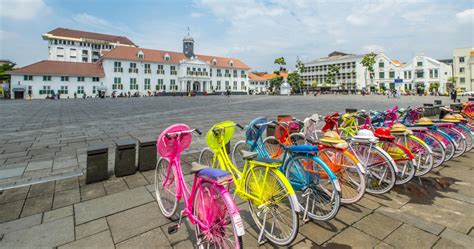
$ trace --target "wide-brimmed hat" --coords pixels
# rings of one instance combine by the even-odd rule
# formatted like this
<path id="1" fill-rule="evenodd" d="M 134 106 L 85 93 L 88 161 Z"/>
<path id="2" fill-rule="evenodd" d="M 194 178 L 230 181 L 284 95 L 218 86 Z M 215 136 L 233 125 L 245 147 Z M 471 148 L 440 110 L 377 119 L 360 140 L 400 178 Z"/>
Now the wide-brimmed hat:
<path id="1" fill-rule="evenodd" d="M 363 140 L 367 139 L 371 139 L 376 138 L 373 133 L 373 132 L 367 129 L 362 129 L 360 130 L 359 130 L 356 136 L 353 137 L 356 139 L 363 139 Z"/>
<path id="2" fill-rule="evenodd" d="M 418 125 L 427 126 L 434 125 L 433 121 L 432 120 L 432 119 L 425 117 L 420 118 L 415 124 Z"/>
<path id="3" fill-rule="evenodd" d="M 467 119 L 462 115 L 460 114 L 455 114 L 453 115 L 457 120 L 464 121 Z"/>
<path id="4" fill-rule="evenodd" d="M 405 125 L 398 123 L 394 124 L 394 125 L 390 127 L 390 132 L 403 132 L 407 131 L 407 129 Z"/>
<path id="5" fill-rule="evenodd" d="M 340 137 L 336 132 L 332 131 L 328 131 L 326 132 L 325 132 L 323 137 L 319 140 L 322 144 L 324 144 L 337 147 L 340 148 L 347 148 L 348 145 L 346 141 L 340 138 Z"/>
<path id="6" fill-rule="evenodd" d="M 395 137 L 391 134 L 390 129 L 382 127 L 383 128 L 377 128 L 375 131 L 375 136 L 381 138 L 390 139 L 394 139 Z"/>
<path id="7" fill-rule="evenodd" d="M 458 123 L 461 121 L 457 119 L 454 115 L 448 114 L 444 116 L 442 120 L 441 118 L 441 121 L 446 122 L 454 123 Z"/>

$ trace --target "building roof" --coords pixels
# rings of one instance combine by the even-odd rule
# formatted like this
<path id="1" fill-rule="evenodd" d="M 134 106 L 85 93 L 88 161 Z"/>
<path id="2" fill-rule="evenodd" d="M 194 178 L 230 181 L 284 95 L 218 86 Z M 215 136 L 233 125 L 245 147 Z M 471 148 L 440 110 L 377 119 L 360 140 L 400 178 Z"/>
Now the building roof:
<path id="1" fill-rule="evenodd" d="M 304 63 L 305 64 L 310 64 L 322 62 L 336 61 L 341 60 L 354 59 L 361 58 L 365 55 L 359 55 L 343 53 L 344 52 L 333 51 L 335 52 L 330 53 L 327 57 L 323 57 L 315 60 Z"/>
<path id="2" fill-rule="evenodd" d="M 261 77 L 264 78 L 265 80 L 269 80 L 274 78 L 278 76 L 274 73 L 270 73 L 272 74 L 266 74 L 263 76 Z M 280 72 L 280 74 L 278 74 L 284 78 L 287 78 L 288 76 L 288 72 Z"/>
<path id="3" fill-rule="evenodd" d="M 87 39 L 107 41 L 107 42 L 125 44 L 125 45 L 138 46 L 135 44 L 129 39 L 127 37 L 114 35 L 104 34 L 97 33 L 77 30 L 62 28 L 57 28 L 45 34 L 46 36 L 49 35 L 60 37 L 64 37 L 80 39 Z"/>
<path id="4" fill-rule="evenodd" d="M 402 63 L 398 60 L 393 59 L 392 62 L 394 64 L 398 66 L 400 66 Z"/>
<path id="5" fill-rule="evenodd" d="M 44 60 L 33 64 L 10 71 L 9 74 L 16 75 L 44 75 L 67 76 L 76 76 L 99 77 L 105 77 L 103 69 L 101 65 L 97 63 L 66 62 L 60 61 Z"/>
<path id="6" fill-rule="evenodd" d="M 252 72 L 249 72 L 249 80 L 256 81 L 265 81 L 266 79 L 264 77 L 260 76 L 259 75 Z"/>
<path id="7" fill-rule="evenodd" d="M 159 50 L 139 48 L 133 47 L 123 47 L 119 46 L 107 52 L 103 55 L 101 59 L 109 59 L 126 60 L 135 61 L 154 62 L 167 63 L 178 64 L 184 60 L 187 60 L 187 57 L 181 52 L 176 52 Z M 211 66 L 216 67 L 226 68 L 245 69 L 250 69 L 250 67 L 238 59 L 234 58 L 220 57 L 216 56 L 202 55 L 197 54 L 196 57 L 200 60 L 205 62 Z M 137 53 L 140 51 L 142 51 L 144 55 L 143 59 L 138 58 Z M 169 60 L 165 60 L 165 56 L 169 55 Z M 232 67 L 230 62 L 234 62 Z M 215 59 L 215 65 L 212 63 Z"/>

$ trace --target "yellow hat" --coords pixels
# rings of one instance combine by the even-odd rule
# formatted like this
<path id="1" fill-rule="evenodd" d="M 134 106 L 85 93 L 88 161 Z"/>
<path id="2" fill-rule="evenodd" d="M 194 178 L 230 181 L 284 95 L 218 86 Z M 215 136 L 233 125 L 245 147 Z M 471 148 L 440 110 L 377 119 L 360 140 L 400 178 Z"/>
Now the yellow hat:
<path id="1" fill-rule="evenodd" d="M 445 122 L 458 123 L 461 121 L 459 120 L 454 116 L 450 114 L 446 114 L 448 115 L 445 115 L 443 119 L 441 120 Z"/>
<path id="2" fill-rule="evenodd" d="M 426 117 L 423 117 L 421 118 L 414 124 L 419 125 L 432 125 L 434 124 L 432 120 L 431 119 Z"/>
<path id="3" fill-rule="evenodd" d="M 341 148 L 346 148 L 347 147 L 347 143 L 345 140 L 341 139 L 339 135 L 336 132 L 332 131 L 327 131 L 324 135 L 320 140 L 321 143 L 333 146 L 338 145 L 340 146 L 335 146 Z"/>
<path id="4" fill-rule="evenodd" d="M 407 129 L 405 125 L 398 123 L 394 124 L 391 128 L 390 126 L 390 131 L 393 132 L 403 132 L 407 131 Z"/>
<path id="5" fill-rule="evenodd" d="M 453 115 L 457 120 L 464 121 L 467 119 L 465 117 L 460 114 L 455 114 Z"/>

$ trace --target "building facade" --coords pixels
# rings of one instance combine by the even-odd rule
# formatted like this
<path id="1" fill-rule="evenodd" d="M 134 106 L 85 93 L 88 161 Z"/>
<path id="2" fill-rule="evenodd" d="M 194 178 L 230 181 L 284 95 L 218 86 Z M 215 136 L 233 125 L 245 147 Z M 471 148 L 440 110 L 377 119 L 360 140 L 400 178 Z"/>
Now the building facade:
<path id="1" fill-rule="evenodd" d="M 359 90 L 365 87 L 364 74 L 364 68 L 360 63 L 363 57 L 363 55 L 348 54 L 339 52 L 333 52 L 326 57 L 304 63 L 304 69 L 301 75 L 301 77 L 308 87 L 316 85 L 316 89 L 325 90 L 336 90 L 340 91 Z M 331 65 L 339 66 L 339 73 L 335 77 L 335 84 L 327 84 L 327 76 Z"/>
<path id="2" fill-rule="evenodd" d="M 195 54 L 194 49 L 194 40 L 188 35 L 183 40 L 183 52 L 177 52 L 140 48 L 132 46 L 118 46 L 103 54 L 96 63 L 66 62 L 49 60 L 43 61 L 11 71 L 12 81 L 16 86 L 11 88 L 13 98 L 45 98 L 50 95 L 60 93 L 62 97 L 72 97 L 95 96 L 99 94 L 107 96 L 132 95 L 153 95 L 159 93 L 186 93 L 190 92 L 203 93 L 222 92 L 229 90 L 234 93 L 247 94 L 249 84 L 248 73 L 250 68 L 239 59 Z"/>
<path id="3" fill-rule="evenodd" d="M 474 48 L 470 47 L 468 48 L 460 48 L 454 49 L 453 54 L 453 76 L 456 81 L 456 87 L 462 90 L 467 91 L 474 91 Z"/>
<path id="4" fill-rule="evenodd" d="M 102 34 L 82 31 L 62 28 L 57 28 L 41 36 L 48 42 L 48 56 L 49 60 L 92 63 L 98 61 L 105 52 L 109 51 L 118 46 L 137 47 L 133 42 L 126 37 L 120 36 Z"/>
<path id="5" fill-rule="evenodd" d="M 279 76 L 283 77 L 283 83 L 288 83 L 287 79 L 288 77 L 288 72 L 283 71 L 278 75 L 274 73 L 268 74 L 270 73 L 258 73 L 250 72 L 249 75 L 249 89 L 251 93 L 267 93 L 271 90 L 270 89 L 271 84 L 270 83 L 272 79 L 278 76 Z"/>
<path id="6" fill-rule="evenodd" d="M 374 72 L 370 74 L 370 79 L 371 83 L 370 87 L 373 92 L 374 88 L 383 89 L 396 89 L 400 90 L 405 89 L 411 89 L 411 87 L 403 83 L 403 77 L 401 67 L 402 67 L 401 63 L 397 60 L 393 60 L 391 59 L 383 53 L 380 53 L 375 57 Z"/>

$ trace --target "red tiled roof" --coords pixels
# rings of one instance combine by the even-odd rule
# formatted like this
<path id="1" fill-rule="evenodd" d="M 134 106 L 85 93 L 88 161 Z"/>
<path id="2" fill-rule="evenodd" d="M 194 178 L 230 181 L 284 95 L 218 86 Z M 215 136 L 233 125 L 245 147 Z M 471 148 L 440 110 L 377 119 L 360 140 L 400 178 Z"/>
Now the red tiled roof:
<path id="1" fill-rule="evenodd" d="M 181 61 L 187 59 L 183 53 L 179 52 L 166 51 L 160 50 L 148 49 L 132 47 L 121 47 L 119 46 L 105 53 L 102 57 L 102 59 L 112 59 L 125 60 L 138 61 L 155 62 L 159 62 L 177 64 Z M 211 66 L 216 67 L 226 68 L 247 69 L 251 68 L 238 59 L 234 58 L 221 57 L 205 55 L 196 55 L 198 59 L 207 63 Z M 144 55 L 144 59 L 139 59 L 137 55 L 138 51 L 143 51 Z M 170 57 L 170 60 L 166 62 L 164 58 L 167 53 Z M 213 66 L 212 62 L 215 58 L 217 64 Z M 230 61 L 233 61 L 233 66 L 230 66 Z"/>
<path id="2" fill-rule="evenodd" d="M 264 79 L 269 80 L 274 78 L 278 76 L 274 73 L 270 73 L 272 74 L 265 74 L 263 77 Z M 282 78 L 287 78 L 288 76 L 288 72 L 280 72 L 280 76 L 284 77 Z"/>
<path id="3" fill-rule="evenodd" d="M 249 75 L 249 80 L 256 81 L 265 81 L 266 79 L 252 72 L 250 72 Z"/>
<path id="4" fill-rule="evenodd" d="M 61 28 L 57 28 L 47 33 L 56 36 L 75 38 L 79 39 L 83 38 L 88 39 L 101 40 L 110 42 L 136 46 L 131 40 L 126 37 L 113 35 L 103 34 L 76 30 Z"/>
<path id="5" fill-rule="evenodd" d="M 66 62 L 48 60 L 44 60 L 21 68 L 15 69 L 7 73 L 14 75 L 46 75 L 69 76 L 77 76 L 100 77 L 105 77 L 103 69 L 101 65 L 97 63 Z"/>

